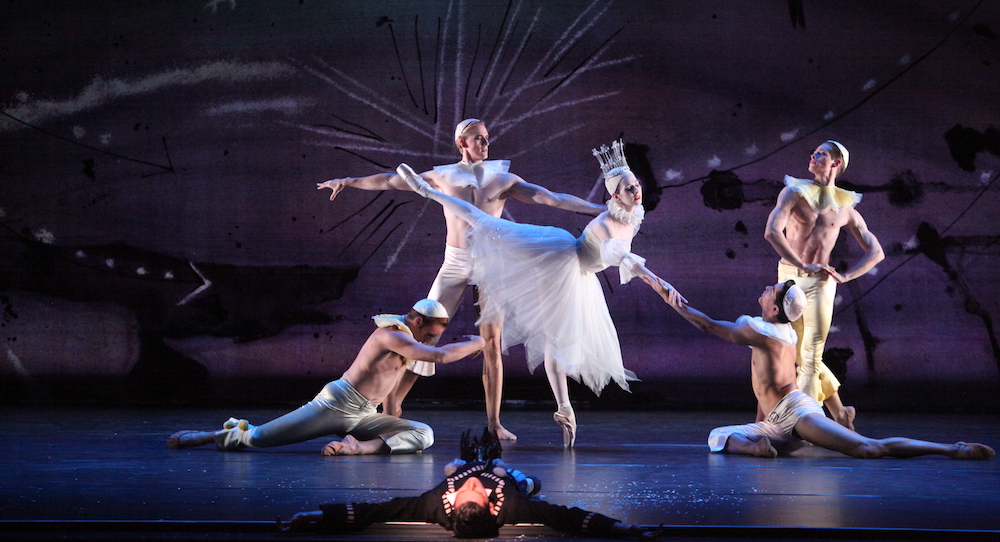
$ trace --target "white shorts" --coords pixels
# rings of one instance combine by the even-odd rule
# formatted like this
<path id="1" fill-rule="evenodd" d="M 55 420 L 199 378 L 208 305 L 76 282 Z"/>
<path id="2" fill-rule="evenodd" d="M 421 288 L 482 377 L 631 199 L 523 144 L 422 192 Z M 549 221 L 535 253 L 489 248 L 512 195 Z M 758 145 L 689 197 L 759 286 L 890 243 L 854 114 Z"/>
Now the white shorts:
<path id="1" fill-rule="evenodd" d="M 712 452 L 720 452 L 724 449 L 729 436 L 736 434 L 747 437 L 751 440 L 757 440 L 762 436 L 766 436 L 775 447 L 790 444 L 801 440 L 794 432 L 795 426 L 802 417 L 808 414 L 817 413 L 824 415 L 822 406 L 809 396 L 798 390 L 794 390 L 781 399 L 767 417 L 766 421 L 742 425 L 727 426 L 716 428 L 710 433 L 708 443 Z"/>

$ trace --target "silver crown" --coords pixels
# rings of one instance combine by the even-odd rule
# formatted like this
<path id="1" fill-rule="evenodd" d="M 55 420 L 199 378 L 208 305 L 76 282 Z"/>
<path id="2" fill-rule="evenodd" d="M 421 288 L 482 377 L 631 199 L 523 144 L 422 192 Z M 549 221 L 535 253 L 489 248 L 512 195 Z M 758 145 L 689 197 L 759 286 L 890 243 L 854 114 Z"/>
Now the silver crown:
<path id="1" fill-rule="evenodd" d="M 624 145 L 622 140 L 617 140 L 612 143 L 610 149 L 607 145 L 603 145 L 598 149 L 592 149 L 592 153 L 598 160 L 603 172 L 605 178 L 623 173 L 630 170 L 624 154 Z"/>

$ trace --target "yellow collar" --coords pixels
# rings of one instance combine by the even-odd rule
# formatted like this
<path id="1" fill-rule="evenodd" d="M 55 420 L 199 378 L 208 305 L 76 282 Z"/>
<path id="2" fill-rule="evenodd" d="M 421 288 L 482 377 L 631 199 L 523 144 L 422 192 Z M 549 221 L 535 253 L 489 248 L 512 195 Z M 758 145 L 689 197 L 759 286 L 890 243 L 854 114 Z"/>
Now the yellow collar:
<path id="1" fill-rule="evenodd" d="M 811 208 L 819 213 L 825 213 L 829 211 L 833 211 L 839 214 L 841 210 L 855 207 L 861 201 L 862 195 L 833 185 L 829 186 L 821 186 L 810 180 L 800 179 L 786 175 L 784 179 L 785 185 L 798 193 L 809 204 Z"/>

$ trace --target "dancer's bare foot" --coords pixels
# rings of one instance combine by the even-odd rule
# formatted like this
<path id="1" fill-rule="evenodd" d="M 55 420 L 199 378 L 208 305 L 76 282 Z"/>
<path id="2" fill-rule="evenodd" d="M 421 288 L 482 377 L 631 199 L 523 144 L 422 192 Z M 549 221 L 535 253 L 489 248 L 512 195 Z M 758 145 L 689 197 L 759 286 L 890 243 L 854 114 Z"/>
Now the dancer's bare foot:
<path id="1" fill-rule="evenodd" d="M 191 430 L 182 430 L 169 436 L 167 442 L 167 447 L 171 449 L 180 449 L 196 447 L 215 442 L 215 432 L 206 432 Z"/>
<path id="2" fill-rule="evenodd" d="M 498 423 L 498 424 L 489 426 L 490 430 L 495 432 L 499 440 L 511 440 L 509 441 L 517 440 L 517 436 L 508 430 Z"/>
<path id="3" fill-rule="evenodd" d="M 775 458 L 778 454 L 777 450 L 772 445 L 768 437 L 762 437 L 757 441 L 755 442 L 751 448 L 751 455 L 764 458 Z"/>
<path id="4" fill-rule="evenodd" d="M 391 449 L 382 439 L 378 438 L 364 441 L 360 441 L 351 435 L 347 435 L 340 441 L 333 441 L 326 445 L 321 453 L 325 456 L 342 455 L 362 455 L 386 453 L 390 453 Z"/>
<path id="5" fill-rule="evenodd" d="M 856 415 L 856 411 L 855 407 L 851 406 L 845 406 L 843 411 L 844 415 L 843 420 L 837 420 L 840 424 L 852 431 L 855 431 L 854 422 Z"/>
<path id="6" fill-rule="evenodd" d="M 992 459 L 995 455 L 995 451 L 988 446 L 977 443 L 971 443 L 959 442 L 955 444 L 955 453 L 951 457 L 955 459 L 964 460 L 987 460 Z"/>
<path id="7" fill-rule="evenodd" d="M 729 436 L 724 449 L 726 452 L 764 458 L 773 458 L 777 457 L 778 453 L 766 436 L 760 436 L 754 439 L 741 435 L 735 434 Z"/>
<path id="8" fill-rule="evenodd" d="M 361 454 L 359 441 L 354 437 L 350 435 L 346 435 L 341 441 L 333 441 L 329 443 L 323 448 L 322 453 L 323 456 L 349 455 L 357 455 Z"/>

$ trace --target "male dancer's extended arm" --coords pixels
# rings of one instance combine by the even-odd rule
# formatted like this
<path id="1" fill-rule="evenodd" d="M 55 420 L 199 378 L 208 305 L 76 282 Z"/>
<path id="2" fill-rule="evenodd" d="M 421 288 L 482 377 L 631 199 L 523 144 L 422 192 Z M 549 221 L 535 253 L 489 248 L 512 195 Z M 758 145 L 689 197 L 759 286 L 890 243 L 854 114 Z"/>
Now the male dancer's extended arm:
<path id="1" fill-rule="evenodd" d="M 327 188 L 333 190 L 329 200 L 333 201 L 336 197 L 344 188 L 349 187 L 365 190 L 373 191 L 394 190 L 410 190 L 409 186 L 396 173 L 381 173 L 363 177 L 348 177 L 329 180 L 322 183 L 317 183 L 317 189 L 321 190 Z"/>
<path id="2" fill-rule="evenodd" d="M 463 341 L 453 343 L 442 346 L 431 346 L 417 342 L 410 336 L 402 332 L 385 328 L 384 343 L 386 348 L 408 359 L 414 359 L 434 363 L 446 364 L 458 361 L 481 351 L 485 345 L 484 339 L 480 336 L 470 335 L 465 336 Z"/>
<path id="3" fill-rule="evenodd" d="M 689 306 L 681 294 L 662 280 L 656 281 L 642 277 L 675 311 L 700 330 L 707 332 L 734 344 L 756 346 L 763 344 L 762 336 L 754 331 L 749 325 L 743 325 L 728 321 L 712 319 L 700 311 Z"/>

